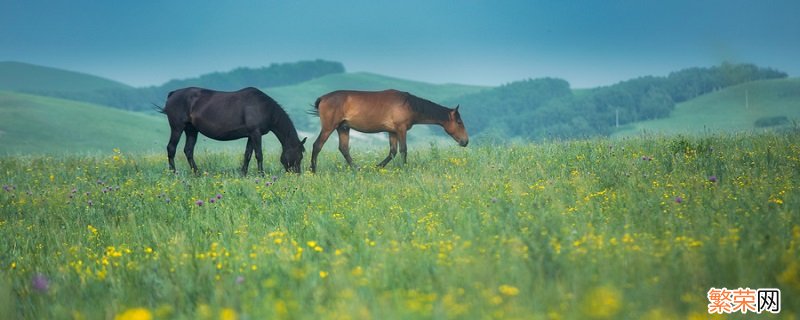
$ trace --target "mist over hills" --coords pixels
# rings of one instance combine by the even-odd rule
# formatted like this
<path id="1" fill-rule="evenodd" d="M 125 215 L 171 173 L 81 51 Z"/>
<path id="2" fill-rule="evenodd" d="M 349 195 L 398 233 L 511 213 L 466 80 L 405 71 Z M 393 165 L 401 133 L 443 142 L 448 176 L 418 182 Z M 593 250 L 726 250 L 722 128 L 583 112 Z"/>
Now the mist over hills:
<path id="1" fill-rule="evenodd" d="M 163 117 L 150 114 L 152 103 L 163 104 L 168 92 L 185 86 L 197 86 L 229 91 L 249 86 L 258 87 L 281 103 L 301 131 L 308 136 L 316 134 L 319 120 L 304 113 L 319 95 L 338 89 L 377 90 L 392 88 L 413 93 L 449 107 L 460 105 L 468 130 L 476 143 L 502 143 L 513 140 L 568 139 L 646 131 L 650 128 L 671 128 L 670 119 L 706 119 L 717 117 L 723 121 L 736 121 L 736 130 L 791 127 L 800 115 L 800 100 L 794 92 L 800 92 L 800 83 L 780 71 L 748 64 L 724 64 L 712 67 L 683 69 L 662 77 L 645 76 L 598 88 L 574 90 L 566 80 L 555 78 L 526 79 L 495 87 L 488 87 L 453 84 L 433 84 L 389 77 L 370 73 L 347 73 L 342 63 L 321 60 L 278 64 L 257 68 L 238 68 L 228 72 L 215 72 L 188 79 L 173 80 L 159 86 L 139 88 L 88 74 L 15 62 L 0 62 L 0 91 L 8 91 L 0 101 L 0 111 L 7 115 L 0 122 L 0 139 L 7 150 L 17 144 L 10 138 L 25 136 L 25 131 L 41 130 L 55 124 L 35 118 L 68 110 L 72 113 L 93 112 L 93 119 L 103 119 L 104 109 L 119 109 L 136 112 L 136 117 L 127 117 L 123 114 L 105 115 L 116 121 L 142 121 L 131 128 L 159 128 L 167 129 Z M 749 112 L 743 117 L 718 117 L 727 110 L 736 115 L 743 115 L 740 109 L 727 107 L 740 93 L 743 84 L 749 84 L 747 93 L 759 104 L 760 112 Z M 410 140 L 448 139 L 437 127 L 417 126 L 409 136 Z M 103 121 L 83 121 L 86 117 L 75 116 L 72 125 L 83 126 L 80 130 L 56 124 L 62 132 L 87 130 Z M 158 145 L 156 137 L 145 135 L 148 148 Z M 29 126 L 12 124 L 20 121 L 33 123 Z M 92 142 L 74 147 L 80 150 Z M 687 122 L 703 127 L 702 122 Z M 755 100 L 764 95 L 770 99 Z M 35 140 L 25 142 L 36 146 Z M 715 127 L 725 130 L 725 124 Z M 9 92 L 25 93 L 17 96 Z M 45 96 L 58 99 L 36 98 Z M 54 143 L 41 141 L 37 144 Z"/>

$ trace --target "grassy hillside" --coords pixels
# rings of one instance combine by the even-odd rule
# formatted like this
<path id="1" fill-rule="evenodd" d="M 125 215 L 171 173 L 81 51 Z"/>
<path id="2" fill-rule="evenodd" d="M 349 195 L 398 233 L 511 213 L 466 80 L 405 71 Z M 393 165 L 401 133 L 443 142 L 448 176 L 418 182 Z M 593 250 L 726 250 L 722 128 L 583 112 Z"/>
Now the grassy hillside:
<path id="1" fill-rule="evenodd" d="M 130 86 L 111 80 L 92 75 L 60 69 L 41 66 L 17 62 L 0 62 L 0 90 L 27 92 L 61 92 L 65 93 L 74 92 L 88 92 L 107 89 L 133 89 Z"/>
<path id="2" fill-rule="evenodd" d="M 134 151 L 153 150 L 169 137 L 166 121 L 153 116 L 67 100 L 16 93 L 0 92 L 0 154 L 31 153 L 46 153 L 53 154 L 69 152 L 76 153 L 107 151 L 117 148 Z"/>
<path id="3" fill-rule="evenodd" d="M 107 152 L 115 148 L 128 152 L 156 151 L 163 152 L 169 136 L 169 127 L 164 116 L 131 112 L 79 102 L 32 95 L 0 91 L 0 155 L 27 154 L 50 154 Z M 197 146 L 198 153 L 202 150 L 239 149 L 244 150 L 244 141 L 223 143 L 201 138 Z M 277 143 L 275 138 L 266 138 L 267 148 L 274 148 Z M 198 161 L 202 163 L 203 154 L 198 154 Z"/>
<path id="4" fill-rule="evenodd" d="M 800 181 L 798 134 L 762 135 L 722 135 L 700 138 L 634 138 L 616 141 L 604 139 L 496 147 L 441 148 L 412 151 L 406 167 L 391 164 L 381 171 L 366 165 L 359 172 L 343 168 L 337 152 L 324 152 L 318 174 L 283 175 L 272 162 L 270 177 L 240 176 L 229 169 L 239 162 L 239 153 L 220 154 L 207 175 L 168 174 L 160 155 L 108 151 L 94 156 L 42 157 L 26 156 L 0 159 L 0 268 L 0 314 L 11 319 L 490 319 L 709 319 L 707 291 L 712 288 L 780 288 L 782 317 L 791 318 L 800 312 Z M 375 163 L 384 156 L 382 152 L 370 152 L 358 163 Z"/>
<path id="5" fill-rule="evenodd" d="M 670 134 L 686 133 L 691 134 L 710 132 L 727 132 L 757 130 L 765 129 L 756 125 L 756 121 L 760 119 L 783 117 L 790 121 L 800 121 L 800 78 L 782 79 L 758 81 L 742 84 L 704 95 L 677 105 L 669 118 L 639 122 L 634 124 L 615 134 L 615 136 L 629 136 L 644 132 Z"/>

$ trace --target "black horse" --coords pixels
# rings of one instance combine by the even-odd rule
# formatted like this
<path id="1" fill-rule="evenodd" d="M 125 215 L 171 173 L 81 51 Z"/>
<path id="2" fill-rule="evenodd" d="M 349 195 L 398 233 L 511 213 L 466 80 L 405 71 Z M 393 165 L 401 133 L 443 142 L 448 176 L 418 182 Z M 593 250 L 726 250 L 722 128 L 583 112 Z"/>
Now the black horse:
<path id="1" fill-rule="evenodd" d="M 272 131 L 281 143 L 283 149 L 280 160 L 287 172 L 299 173 L 303 156 L 305 139 L 299 140 L 295 127 L 287 114 L 276 101 L 256 88 L 247 88 L 234 92 L 223 92 L 193 87 L 170 91 L 164 108 L 158 108 L 158 111 L 167 115 L 171 131 L 167 150 L 170 169 L 175 172 L 174 156 L 182 132 L 186 132 L 186 140 L 184 150 L 188 162 L 195 174 L 199 171 L 192 155 L 199 132 L 212 139 L 227 141 L 247 137 L 248 139 L 241 171 L 244 176 L 247 172 L 251 156 L 255 150 L 259 173 L 263 174 L 262 135 Z"/>

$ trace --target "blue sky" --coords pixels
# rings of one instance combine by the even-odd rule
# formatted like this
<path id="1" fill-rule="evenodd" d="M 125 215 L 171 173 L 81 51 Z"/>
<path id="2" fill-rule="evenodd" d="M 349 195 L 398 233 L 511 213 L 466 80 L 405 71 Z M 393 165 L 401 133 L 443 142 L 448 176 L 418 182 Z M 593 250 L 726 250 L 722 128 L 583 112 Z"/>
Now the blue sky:
<path id="1" fill-rule="evenodd" d="M 723 61 L 748 62 L 785 71 L 796 77 L 800 73 L 800 1 L 683 0 L 675 1 L 628 0 L 624 1 L 368 1 L 302 1 L 117 1 L 13 0 L 0 3 L 0 61 L 20 61 L 95 74 L 136 86 L 157 85 L 173 78 L 183 78 L 242 66 L 257 67 L 275 63 L 319 58 L 343 62 L 348 71 L 365 71 L 427 82 L 497 85 L 527 78 L 554 77 L 566 79 L 576 88 L 606 85 L 642 75 L 662 75 L 686 67 L 716 65 Z"/>

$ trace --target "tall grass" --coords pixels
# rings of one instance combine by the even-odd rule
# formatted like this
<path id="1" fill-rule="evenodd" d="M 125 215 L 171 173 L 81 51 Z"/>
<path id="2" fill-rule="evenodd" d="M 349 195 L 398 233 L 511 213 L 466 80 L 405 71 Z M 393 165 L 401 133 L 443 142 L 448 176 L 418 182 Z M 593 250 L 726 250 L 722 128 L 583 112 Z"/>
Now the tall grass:
<path id="1" fill-rule="evenodd" d="M 241 157 L 238 153 L 197 154 L 204 174 L 192 177 L 181 158 L 177 176 L 167 171 L 164 156 L 115 152 L 100 156 L 0 158 L 0 238 L 0 313 L 10 318 L 134 318 L 147 315 L 157 319 L 368 318 L 523 318 L 527 319 L 596 318 L 666 319 L 708 316 L 706 292 L 711 288 L 781 288 L 783 315 L 797 315 L 800 290 L 800 146 L 797 134 L 768 134 L 574 141 L 500 147 L 413 149 L 406 166 L 370 167 L 385 156 L 383 150 L 356 154 L 361 171 L 346 169 L 338 152 L 322 152 L 318 174 L 283 175 L 276 158 L 267 156 L 267 176 L 238 176 L 236 169 Z"/>

